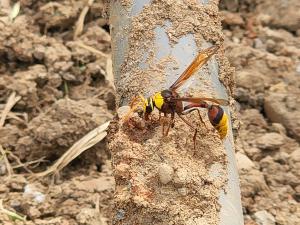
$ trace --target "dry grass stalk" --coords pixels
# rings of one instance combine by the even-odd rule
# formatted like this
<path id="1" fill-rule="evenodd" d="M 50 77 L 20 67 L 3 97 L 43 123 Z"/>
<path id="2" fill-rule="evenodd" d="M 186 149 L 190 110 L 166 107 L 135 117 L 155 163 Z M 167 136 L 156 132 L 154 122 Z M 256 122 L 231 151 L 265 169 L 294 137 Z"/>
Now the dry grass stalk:
<path id="1" fill-rule="evenodd" d="M 28 122 L 27 118 L 25 113 L 19 113 L 9 112 L 7 115 L 7 119 L 13 119 L 26 125 Z M 19 117 L 23 117 L 23 119 L 21 118 Z"/>
<path id="2" fill-rule="evenodd" d="M 26 216 L 21 216 L 16 213 L 6 209 L 3 206 L 3 201 L 1 198 L 0 203 L 0 213 L 2 213 L 8 215 L 11 219 L 15 221 L 15 220 L 26 221 Z"/>
<path id="3" fill-rule="evenodd" d="M 42 158 L 28 162 L 19 164 L 18 165 L 14 165 L 13 164 L 12 169 L 15 169 L 23 167 L 25 168 L 26 166 L 26 168 L 31 165 L 32 165 L 34 166 L 31 166 L 31 168 L 35 168 L 36 167 L 42 162 L 48 162 L 48 160 L 45 160 L 45 157 L 42 157 Z M 34 165 L 32 164 L 36 164 Z"/>
<path id="4" fill-rule="evenodd" d="M 6 168 L 8 175 L 8 179 L 10 179 L 10 178 L 13 174 L 13 170 L 7 158 L 6 152 L 3 148 L 1 144 L 0 146 L 0 151 L 2 155 Z"/>
<path id="5" fill-rule="evenodd" d="M 111 57 L 108 57 L 107 60 L 106 67 L 106 71 L 107 75 L 106 78 L 109 82 L 110 84 L 114 89 L 115 91 L 114 79 L 112 67 L 112 62 Z"/>
<path id="6" fill-rule="evenodd" d="M 20 2 L 18 2 L 14 4 L 9 14 L 9 17 L 10 21 L 13 21 L 18 15 L 20 11 Z"/>
<path id="7" fill-rule="evenodd" d="M 106 130 L 110 122 L 107 122 L 91 131 L 82 138 L 79 140 L 70 148 L 57 160 L 55 164 L 45 171 L 40 173 L 34 174 L 29 178 L 34 179 L 46 176 L 52 174 L 56 174 L 66 166 L 73 160 L 86 150 L 90 148 L 105 138 L 107 134 Z"/>
<path id="8" fill-rule="evenodd" d="M 105 58 L 109 58 L 109 56 L 107 54 L 103 53 L 100 51 L 94 48 L 84 44 L 81 42 L 76 42 L 76 45 L 89 51 L 95 54 Z"/>
<path id="9" fill-rule="evenodd" d="M 84 21 L 87 13 L 92 4 L 93 4 L 94 0 L 88 0 L 87 4 L 86 5 L 83 9 L 76 23 L 75 28 L 73 39 L 75 40 L 82 32 L 84 27 Z"/>
<path id="10" fill-rule="evenodd" d="M 21 98 L 20 96 L 16 96 L 16 94 L 14 91 L 9 97 L 3 111 L 2 111 L 0 119 L 0 128 L 3 127 L 5 122 L 6 118 L 10 111 L 14 106 Z"/>
<path id="11" fill-rule="evenodd" d="M 20 159 L 10 151 L 6 151 L 6 153 L 7 153 L 17 162 L 18 166 L 19 167 L 23 167 L 28 173 L 33 174 L 33 172 L 29 169 L 28 169 L 26 164 L 22 163 Z M 12 166 L 11 168 L 13 168 Z"/>
<path id="12" fill-rule="evenodd" d="M 14 155 L 11 151 L 6 150 L 5 151 L 1 145 L 0 146 L 0 152 L 2 155 L 2 159 L 4 160 L 6 168 L 8 174 L 8 178 L 9 180 L 14 173 L 13 169 L 22 168 L 24 168 L 28 173 L 33 174 L 33 172 L 27 167 L 30 165 L 35 164 L 37 165 L 42 162 L 47 161 L 43 158 L 36 160 L 24 163 L 22 163 L 18 156 Z M 7 155 L 9 155 L 15 160 L 17 165 L 11 165 L 7 157 Z M 1 157 L 0 159 L 1 161 Z"/>

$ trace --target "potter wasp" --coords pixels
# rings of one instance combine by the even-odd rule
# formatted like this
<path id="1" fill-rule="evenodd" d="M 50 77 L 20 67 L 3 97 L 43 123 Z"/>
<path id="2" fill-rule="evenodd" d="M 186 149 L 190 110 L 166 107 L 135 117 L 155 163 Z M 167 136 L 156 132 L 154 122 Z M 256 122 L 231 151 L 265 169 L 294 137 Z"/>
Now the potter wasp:
<path id="1" fill-rule="evenodd" d="M 157 92 L 147 98 L 140 95 L 136 97 L 132 100 L 130 105 L 131 109 L 123 120 L 127 121 L 132 112 L 136 112 L 143 113 L 145 120 L 149 120 L 149 116 L 156 107 L 159 111 L 160 121 L 162 112 L 165 119 L 169 113 L 171 115 L 171 119 L 167 124 L 167 128 L 165 129 L 165 123 L 163 123 L 163 135 L 168 135 L 170 127 L 174 127 L 174 122 L 175 114 L 190 127 L 194 130 L 194 134 L 193 139 L 195 148 L 195 141 L 197 132 L 197 128 L 183 116 L 195 110 L 198 111 L 199 118 L 202 124 L 206 127 L 200 113 L 200 109 L 203 108 L 207 109 L 209 121 L 217 131 L 221 139 L 226 138 L 228 127 L 228 117 L 220 105 L 226 106 L 230 103 L 224 99 L 219 99 L 203 97 L 182 97 L 176 92 L 178 88 L 182 86 L 185 81 L 186 81 L 197 71 L 216 53 L 220 46 L 212 46 L 200 52 L 193 61 L 173 84 L 168 89 Z"/>

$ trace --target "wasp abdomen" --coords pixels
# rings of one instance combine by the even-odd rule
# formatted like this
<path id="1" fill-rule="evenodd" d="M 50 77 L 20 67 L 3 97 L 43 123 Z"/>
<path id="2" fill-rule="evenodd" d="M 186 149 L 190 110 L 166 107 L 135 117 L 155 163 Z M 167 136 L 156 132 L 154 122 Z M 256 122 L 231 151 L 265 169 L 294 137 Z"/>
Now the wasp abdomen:
<path id="1" fill-rule="evenodd" d="M 218 132 L 220 136 L 221 139 L 223 139 L 226 137 L 228 128 L 228 118 L 226 114 L 223 109 L 220 106 L 216 105 L 211 105 L 208 110 L 208 116 L 211 123 Z"/>

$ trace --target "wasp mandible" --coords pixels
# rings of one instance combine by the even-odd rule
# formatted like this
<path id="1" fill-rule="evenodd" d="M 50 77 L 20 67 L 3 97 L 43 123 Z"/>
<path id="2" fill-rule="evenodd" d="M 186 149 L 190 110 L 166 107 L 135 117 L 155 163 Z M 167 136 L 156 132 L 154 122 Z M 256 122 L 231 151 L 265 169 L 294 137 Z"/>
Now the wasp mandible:
<path id="1" fill-rule="evenodd" d="M 171 120 L 168 124 L 167 129 L 165 129 L 165 124 L 163 124 L 163 135 L 168 135 L 170 127 L 174 127 L 175 114 L 190 127 L 194 130 L 194 134 L 193 139 L 195 148 L 195 141 L 197 132 L 197 128 L 195 127 L 185 118 L 183 116 L 197 109 L 201 123 L 206 127 L 200 113 L 200 108 L 204 108 L 208 110 L 208 117 L 211 124 L 217 131 L 221 139 L 226 138 L 228 127 L 228 117 L 220 105 L 226 106 L 230 103 L 224 99 L 219 99 L 203 97 L 182 97 L 176 92 L 178 88 L 182 86 L 184 82 L 188 80 L 192 75 L 208 62 L 209 59 L 216 53 L 220 46 L 212 46 L 200 52 L 193 61 L 174 83 L 167 89 L 154 93 L 151 97 L 146 98 L 141 95 L 133 98 L 130 105 L 131 109 L 129 113 L 126 115 L 124 120 L 127 121 L 132 112 L 142 112 L 146 121 L 149 119 L 149 115 L 153 112 L 154 108 L 158 108 L 161 120 L 161 113 L 163 113 L 166 118 L 169 113 L 171 116 Z M 213 103 L 211 105 L 207 102 Z"/>

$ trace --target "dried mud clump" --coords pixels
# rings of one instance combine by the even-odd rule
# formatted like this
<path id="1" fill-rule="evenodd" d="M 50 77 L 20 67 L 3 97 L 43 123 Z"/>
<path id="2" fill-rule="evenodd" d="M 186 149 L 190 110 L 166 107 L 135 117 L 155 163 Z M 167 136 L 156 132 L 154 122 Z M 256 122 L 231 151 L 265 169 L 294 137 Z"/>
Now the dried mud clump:
<path id="1" fill-rule="evenodd" d="M 104 101 L 93 99 L 75 101 L 68 99 L 62 99 L 54 103 L 50 109 L 36 117 L 29 122 L 28 127 L 25 131 L 26 135 L 18 140 L 16 149 L 21 159 L 27 158 L 27 159 L 31 160 L 43 157 L 50 158 L 56 158 L 62 155 L 65 149 L 69 147 L 90 130 L 112 118 L 111 114 L 108 113 Z M 103 145 L 98 146 L 99 153 L 99 157 L 105 155 L 105 150 Z"/>
<path id="2" fill-rule="evenodd" d="M 299 30 L 299 15 L 296 15 L 299 10 L 299 3 L 295 1 L 268 1 L 223 1 L 228 3 L 224 8 L 229 13 L 223 13 L 224 18 L 227 53 L 230 61 L 236 68 L 236 76 L 237 86 L 235 94 L 239 105 L 242 124 L 237 141 L 237 161 L 240 175 L 242 195 L 242 199 L 246 225 L 259 224 L 297 225 L 300 221 L 299 204 L 299 122 L 300 117 L 299 110 L 299 88 L 300 82 L 299 73 L 300 47 Z M 236 3 L 235 7 L 229 7 L 229 2 Z M 245 23 L 236 23 L 242 19 Z"/>
<path id="3" fill-rule="evenodd" d="M 20 215 L 26 215 L 27 220 L 14 222 L 12 218 L 1 210 L 0 217 L 0 224 L 90 224 L 94 223 L 106 225 L 109 214 L 114 184 L 108 160 L 109 156 L 105 142 L 99 143 L 79 157 L 60 173 L 61 180 L 57 179 L 55 184 L 51 185 L 52 181 L 46 179 L 33 182 L 26 178 L 28 173 L 40 171 L 53 164 L 71 146 L 90 131 L 107 121 L 112 119 L 112 111 L 115 107 L 115 94 L 108 77 L 111 70 L 110 55 L 110 36 L 106 28 L 107 21 L 103 16 L 104 3 L 100 0 L 91 5 L 85 19 L 82 34 L 73 40 L 75 25 L 86 3 L 82 1 L 45 1 L 21 0 L 20 10 L 12 22 L 9 18 L 10 8 L 0 7 L 0 115 L 1 119 L 12 93 L 19 99 L 5 117 L 4 124 L 0 126 L 0 196 L 4 208 Z M 10 1 L 11 7 L 16 2 Z"/>
<path id="4" fill-rule="evenodd" d="M 106 30 L 100 27 L 89 17 L 86 22 L 87 24 L 83 33 L 76 41 L 70 40 L 74 31 L 70 25 L 64 31 L 65 36 L 58 36 L 54 34 L 60 32 L 56 27 L 67 23 L 59 18 L 63 15 L 75 23 L 84 4 L 78 1 L 74 2 L 64 1 L 57 3 L 41 1 L 21 1 L 21 11 L 12 23 L 7 16 L 0 17 L 1 21 L 0 26 L 1 31 L 0 40 L 0 102 L 2 110 L 11 93 L 14 92 L 22 98 L 15 104 L 12 114 L 8 116 L 5 126 L 1 128 L 1 133 L 11 129 L 1 140 L 1 145 L 10 150 L 15 151 L 18 144 L 18 150 L 23 151 L 16 153 L 24 160 L 33 159 L 35 154 L 32 149 L 37 150 L 39 157 L 52 155 L 54 160 L 59 156 L 73 143 L 86 133 L 111 117 L 107 109 L 111 110 L 115 109 L 115 101 L 114 90 L 107 80 L 107 68 L 109 67 L 110 37 Z M 34 9 L 41 9 L 39 13 L 34 15 L 50 19 L 54 24 L 49 23 L 41 18 L 37 19 L 41 23 L 46 22 L 49 26 L 48 35 L 42 35 L 41 30 L 32 19 Z M 64 116 L 69 116 L 64 124 L 65 131 L 55 131 L 60 127 L 51 126 L 52 122 L 60 123 Z M 47 127 L 53 127 L 45 133 L 43 140 L 36 141 L 35 134 L 42 134 Z M 60 103 L 67 95 L 70 99 L 70 109 Z M 57 107 L 64 113 L 55 117 L 49 116 L 48 112 L 55 114 Z M 90 116 L 84 116 L 79 107 L 92 110 L 90 112 L 84 111 Z M 81 118 L 82 125 L 75 125 L 76 118 Z M 80 47 L 78 43 L 87 45 L 91 50 Z M 29 148 L 25 150 L 19 146 L 20 142 Z M 55 137 L 60 137 L 65 141 L 54 141 Z M 44 10 L 49 10 L 49 14 L 43 14 Z M 42 121 L 49 125 L 43 127 Z M 35 126 L 39 126 L 41 130 L 37 131 Z M 96 7 L 104 6 L 99 2 Z M 45 145 L 48 150 L 38 145 Z M 94 18 L 100 19 L 100 14 Z M 76 131 L 78 135 L 71 135 Z M 57 147 L 61 150 L 53 151 Z M 65 9 L 68 8 L 72 13 Z"/>
<path id="5" fill-rule="evenodd" d="M 211 126 L 207 129 L 199 122 L 194 114 L 187 117 L 199 130 L 196 143 L 196 149 L 194 149 L 192 138 L 193 132 L 188 129 L 187 125 L 177 119 L 175 125 L 167 137 L 162 137 L 161 130 L 158 120 L 158 116 L 154 112 L 153 121 L 149 123 L 139 123 L 143 126 L 130 127 L 120 124 L 112 129 L 109 146 L 112 153 L 113 166 L 116 179 L 116 186 L 115 201 L 116 211 L 112 218 L 115 224 L 218 224 L 220 207 L 218 202 L 221 191 L 226 189 L 227 179 L 227 160 L 223 144 Z M 148 96 L 161 88 L 166 79 L 164 68 L 167 59 L 159 59 L 155 57 L 157 49 L 154 45 L 155 29 L 159 26 L 164 27 L 171 49 L 177 44 L 178 40 L 188 34 L 192 34 L 199 49 L 203 49 L 206 41 L 215 44 L 221 44 L 223 39 L 220 20 L 216 1 L 212 1 L 208 4 L 199 4 L 194 1 L 184 2 L 163 0 L 165 1 L 153 1 L 143 7 L 139 13 L 133 16 L 128 26 L 121 26 L 119 31 L 113 24 L 113 30 L 116 38 L 128 30 L 128 48 L 125 53 L 121 68 L 115 68 L 116 73 L 121 73 L 116 85 L 121 103 L 129 100 L 134 95 L 141 93 Z M 229 94 L 231 93 L 233 82 L 229 65 L 220 51 L 218 59 L 221 74 L 219 78 L 225 83 Z M 149 66 L 141 70 L 140 65 L 144 60 Z M 214 167 L 219 168 L 215 177 L 212 175 Z M 145 57 L 144 52 L 149 52 Z M 212 90 L 208 85 L 207 89 Z M 113 20 L 115 15 L 111 15 Z M 118 51 L 117 47 L 113 51 Z"/>
<path id="6" fill-rule="evenodd" d="M 0 198 L 4 199 L 3 204 L 6 208 L 12 211 L 16 211 L 18 214 L 27 216 L 26 222 L 19 221 L 16 223 L 29 225 L 40 224 L 94 224 L 107 225 L 108 218 L 111 212 L 112 196 L 114 189 L 114 180 L 111 174 L 110 162 L 106 162 L 101 173 L 96 173 L 91 171 L 88 175 L 78 175 L 71 179 L 64 179 L 64 181 L 58 184 L 53 184 L 50 189 L 47 185 L 37 182 L 31 183 L 19 175 L 12 179 L 9 184 L 0 184 Z M 0 217 L 0 223 L 10 225 L 16 224 L 7 214 L 1 212 Z"/>
<path id="7" fill-rule="evenodd" d="M 185 224 L 186 221 L 195 221 L 199 220 L 214 223 L 218 218 L 217 212 L 221 209 L 217 202 L 220 190 L 226 182 L 226 167 L 225 154 L 218 139 L 217 134 L 210 134 L 201 140 L 197 140 L 197 149 L 193 151 L 192 132 L 187 136 L 185 135 L 186 131 L 183 123 L 178 122 L 167 138 L 161 138 L 161 127 L 157 127 L 153 130 L 147 131 L 141 136 L 138 134 L 134 134 L 121 127 L 114 134 L 114 140 L 109 144 L 112 150 L 114 173 L 116 180 L 115 204 L 117 210 L 113 217 L 113 221 L 117 224 L 123 224 L 124 219 L 133 223 L 142 224 L 146 221 L 153 221 L 157 224 L 165 224 L 166 222 L 180 224 Z M 213 178 L 211 174 L 212 165 L 220 165 L 218 176 Z"/>
<path id="8" fill-rule="evenodd" d="M 113 156 L 113 169 L 104 143 L 100 143 L 64 168 L 55 183 L 50 180 L 30 181 L 24 173 L 43 170 L 50 165 L 76 141 L 101 123 L 112 118 L 111 111 L 115 109 L 115 94 L 111 84 L 110 39 L 103 1 L 94 1 L 86 15 L 82 34 L 74 39 L 75 25 L 87 1 L 71 1 L 21 0 L 21 9 L 14 21 L 9 20 L 9 9 L 0 6 L 0 116 L 9 98 L 14 91 L 21 98 L 9 112 L 0 131 L 0 144 L 4 151 L 0 153 L 0 199 L 5 209 L 27 216 L 27 221 L 14 221 L 5 213 L 0 212 L 0 224 L 49 225 L 98 224 L 107 225 L 112 214 L 115 224 L 121 224 L 131 216 L 135 219 L 129 224 L 163 224 L 167 217 L 173 219 L 169 224 L 217 224 L 216 213 L 220 207 L 217 202 L 218 192 L 226 183 L 226 157 L 220 142 L 213 132 L 200 129 L 197 139 L 197 149 L 193 150 L 192 133 L 186 125 L 177 121 L 167 138 L 162 138 L 160 125 L 156 122 L 141 124 L 140 129 L 131 129 L 117 126 L 111 131 L 117 138 L 110 143 Z M 187 33 L 195 34 L 197 47 L 203 49 L 204 39 L 216 44 L 225 43 L 218 53 L 219 77 L 226 86 L 229 94 L 235 93 L 241 124 L 236 144 L 236 156 L 240 177 L 245 225 L 298 225 L 300 220 L 299 206 L 300 196 L 299 95 L 300 77 L 299 4 L 297 0 L 282 1 L 278 0 L 220 0 L 221 11 L 219 15 L 216 1 L 205 1 L 208 5 L 198 6 L 196 1 L 151 1 L 154 10 L 144 6 L 139 16 L 133 18 L 133 28 L 128 27 L 130 54 L 126 55 L 124 64 L 120 69 L 123 81 L 118 83 L 121 99 L 130 99 L 133 94 L 156 91 L 147 89 L 149 82 L 158 82 L 154 85 L 159 91 L 166 82 L 164 75 L 167 63 L 175 61 L 169 58 L 153 63 L 155 53 L 153 49 L 147 56 L 139 54 L 139 48 L 151 49 L 155 26 L 159 25 L 165 29 L 171 46 L 175 46 L 179 39 Z M 233 88 L 232 70 L 222 53 L 224 48 L 231 65 L 235 66 L 237 87 Z M 218 177 L 209 177 L 211 167 L 219 168 Z M 120 5 L 130 8 L 133 0 L 121 0 Z M 155 221 L 145 210 L 145 205 L 157 216 Z M 152 66 L 143 70 L 136 68 L 142 62 Z M 222 22 L 224 30 L 220 29 L 219 16 L 224 18 Z M 12 166 L 14 175 L 6 163 L 5 156 Z M 112 170 L 115 174 L 117 184 L 115 189 Z M 16 1 L 1 1 L 1 4 L 9 2 L 13 5 Z M 47 162 L 38 160 L 42 157 L 46 157 Z M 161 17 L 168 22 L 160 23 Z M 115 192 L 117 201 L 112 201 Z M 158 74 L 159 79 L 151 79 Z M 196 116 L 191 114 L 191 122 Z"/>

